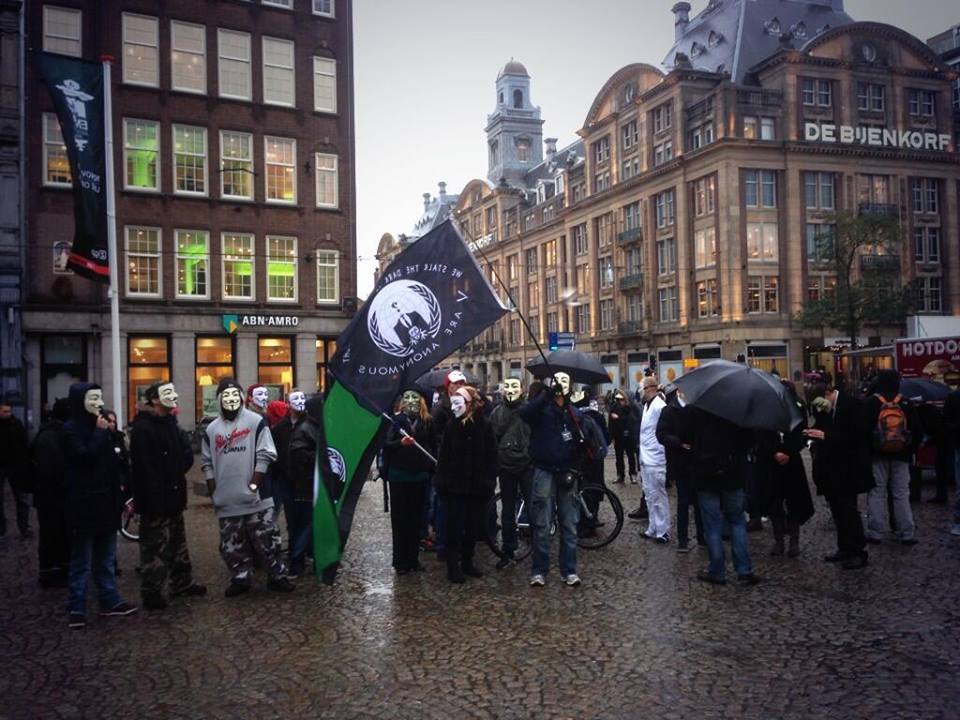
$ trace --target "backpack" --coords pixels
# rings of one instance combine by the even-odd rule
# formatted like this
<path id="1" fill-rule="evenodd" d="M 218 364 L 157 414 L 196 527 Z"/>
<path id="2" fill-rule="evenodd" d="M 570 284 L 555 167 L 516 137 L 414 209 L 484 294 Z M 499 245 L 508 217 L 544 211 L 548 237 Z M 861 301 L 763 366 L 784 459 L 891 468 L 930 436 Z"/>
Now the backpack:
<path id="1" fill-rule="evenodd" d="M 906 415 L 900 404 L 901 396 L 897 395 L 892 401 L 888 401 L 882 395 L 875 395 L 881 403 L 876 427 L 873 433 L 873 446 L 875 451 L 886 454 L 895 454 L 900 453 L 907 449 L 910 443 L 911 435 L 907 423 Z"/>

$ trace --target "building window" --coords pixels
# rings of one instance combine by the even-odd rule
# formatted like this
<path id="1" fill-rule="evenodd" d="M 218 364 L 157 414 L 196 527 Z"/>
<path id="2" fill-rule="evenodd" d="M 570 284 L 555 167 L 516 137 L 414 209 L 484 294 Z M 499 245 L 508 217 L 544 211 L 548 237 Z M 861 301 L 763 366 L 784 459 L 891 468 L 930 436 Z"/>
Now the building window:
<path id="1" fill-rule="evenodd" d="M 338 156 L 331 154 L 315 153 L 316 169 L 316 207 L 339 208 L 338 168 Z"/>
<path id="2" fill-rule="evenodd" d="M 159 87 L 158 36 L 158 20 L 154 17 L 122 13 L 123 70 L 123 79 L 125 83 L 155 87 Z"/>
<path id="3" fill-rule="evenodd" d="M 694 182 L 694 195 L 695 215 L 698 217 L 714 213 L 715 209 L 716 183 L 716 177 L 712 175 Z"/>
<path id="4" fill-rule="evenodd" d="M 547 269 L 556 267 L 558 262 L 557 245 L 557 240 L 553 239 L 543 244 L 544 252 L 544 265 Z"/>
<path id="5" fill-rule="evenodd" d="M 56 275 L 74 275 L 73 271 L 69 269 L 68 264 L 73 245 L 72 241 L 66 240 L 59 240 L 54 242 L 52 249 L 53 253 L 52 272 Z"/>
<path id="6" fill-rule="evenodd" d="M 691 130 L 689 143 L 691 150 L 695 150 L 710 144 L 714 141 L 714 126 L 712 121 L 711 121 L 695 127 Z"/>
<path id="7" fill-rule="evenodd" d="M 659 239 L 656 244 L 658 268 L 658 274 L 661 276 L 668 275 L 676 272 L 676 244 L 674 238 Z"/>
<path id="8" fill-rule="evenodd" d="M 612 288 L 614 283 L 614 273 L 613 256 L 607 256 L 599 259 L 600 274 L 599 277 L 599 286 L 601 289 Z"/>
<path id="9" fill-rule="evenodd" d="M 806 250 L 808 262 L 813 263 L 829 262 L 835 260 L 835 246 L 836 224 L 806 223 Z"/>
<path id="10" fill-rule="evenodd" d="M 640 174 L 640 159 L 638 155 L 623 161 L 621 165 L 621 173 L 620 180 L 625 181 L 637 176 Z"/>
<path id="11" fill-rule="evenodd" d="M 936 227 L 916 227 L 914 233 L 915 259 L 917 263 L 930 264 L 940 264 L 940 228 Z"/>
<path id="12" fill-rule="evenodd" d="M 600 300 L 600 331 L 608 331 L 614 328 L 614 303 L 612 299 Z"/>
<path id="13" fill-rule="evenodd" d="M 622 207 L 622 214 L 624 231 L 634 230 L 642 227 L 642 218 L 640 206 L 640 202 L 638 201 Z"/>
<path id="14" fill-rule="evenodd" d="M 748 208 L 776 208 L 776 172 L 769 170 L 744 170 L 745 194 L 745 203 Z"/>
<path id="15" fill-rule="evenodd" d="M 254 248 L 254 236 L 249 234 L 222 233 L 222 256 L 223 300 L 254 300 L 254 269 L 255 265 Z"/>
<path id="16" fill-rule="evenodd" d="M 635 148 L 639 143 L 639 122 L 635 119 L 630 121 L 621 127 L 621 150 L 625 152 Z"/>
<path id="17" fill-rule="evenodd" d="M 314 95 L 315 111 L 331 113 L 337 113 L 337 104 L 336 61 L 328 58 L 314 57 Z"/>
<path id="18" fill-rule="evenodd" d="M 313 0 L 312 5 L 314 14 L 333 18 L 335 15 L 335 0 Z"/>
<path id="19" fill-rule="evenodd" d="M 695 243 L 695 266 L 698 268 L 708 267 L 716 264 L 716 229 L 714 227 L 697 230 L 694 235 Z"/>
<path id="20" fill-rule="evenodd" d="M 774 223 L 747 223 L 747 255 L 749 260 L 762 261 L 778 261 L 778 226 Z"/>
<path id="21" fill-rule="evenodd" d="M 580 264 L 575 267 L 577 293 L 582 296 L 590 294 L 592 289 L 591 272 L 591 267 L 587 264 Z"/>
<path id="22" fill-rule="evenodd" d="M 628 295 L 626 305 L 626 318 L 627 322 L 639 323 L 643 320 L 642 309 L 642 296 L 638 293 Z"/>
<path id="23" fill-rule="evenodd" d="M 890 203 L 889 183 L 888 176 L 882 175 L 857 175 L 858 202 L 862 205 L 886 205 Z"/>
<path id="24" fill-rule="evenodd" d="M 697 283 L 698 316 L 701 318 L 716 317 L 719 313 L 717 283 L 717 279 L 709 279 Z"/>
<path id="25" fill-rule="evenodd" d="M 171 21 L 171 86 L 175 90 L 202 94 L 206 93 L 206 28 L 202 25 Z"/>
<path id="26" fill-rule="evenodd" d="M 654 133 L 656 134 L 667 130 L 672 127 L 672 102 L 667 102 L 656 108 L 652 112 Z"/>
<path id="27" fill-rule="evenodd" d="M 857 82 L 857 107 L 859 111 L 877 112 L 881 112 L 885 110 L 885 86 L 881 84 Z"/>
<path id="28" fill-rule="evenodd" d="M 158 159 L 160 142 L 159 131 L 159 123 L 153 121 L 124 119 L 124 149 L 125 189 L 160 191 L 160 177 Z"/>
<path id="29" fill-rule="evenodd" d="M 775 131 L 775 119 L 771 117 L 744 116 L 743 121 L 743 135 L 745 139 L 774 140 L 776 136 Z"/>
<path id="30" fill-rule="evenodd" d="M 265 181 L 266 201 L 274 203 L 295 204 L 297 200 L 296 173 L 296 140 L 266 136 L 264 140 L 265 150 Z"/>
<path id="31" fill-rule="evenodd" d="M 337 349 L 337 342 L 336 338 L 327 338 L 321 337 L 316 340 L 317 389 L 317 392 L 322 393 L 328 388 L 327 368 L 329 363 L 336 353 Z"/>
<path id="32" fill-rule="evenodd" d="M 293 363 L 293 337 L 259 337 L 258 342 L 258 384 L 265 386 L 268 391 L 270 401 L 283 400 L 293 387 L 294 380 Z"/>
<path id="33" fill-rule="evenodd" d="M 653 163 L 654 167 L 661 165 L 673 159 L 673 145 L 671 140 L 663 143 L 659 144 L 654 147 L 654 158 Z"/>
<path id="34" fill-rule="evenodd" d="M 222 379 L 236 377 L 234 362 L 234 337 L 205 337 L 199 336 L 195 338 L 196 418 L 198 423 L 205 417 L 215 418 L 219 416 L 219 404 L 217 400 L 217 386 Z"/>
<path id="35" fill-rule="evenodd" d="M 935 110 L 935 92 L 924 90 L 909 90 L 908 96 L 909 112 L 911 116 L 918 117 L 933 118 Z"/>
<path id="36" fill-rule="evenodd" d="M 44 5 L 43 10 L 43 51 L 77 57 L 82 57 L 82 12 L 74 9 Z"/>
<path id="37" fill-rule="evenodd" d="M 939 214 L 938 189 L 938 180 L 931 178 L 913 178 L 911 182 L 912 200 L 913 213 L 922 213 Z"/>
<path id="38" fill-rule="evenodd" d="M 815 302 L 834 297 L 836 293 L 837 281 L 837 277 L 832 275 L 810 275 L 808 278 L 808 288 L 807 297 L 809 302 Z"/>
<path id="39" fill-rule="evenodd" d="M 528 309 L 533 308 L 538 308 L 540 305 L 540 287 L 538 281 L 534 281 L 527 283 Z"/>
<path id="40" fill-rule="evenodd" d="M 573 230 L 573 235 L 575 250 L 575 255 L 579 257 L 586 256 L 589 252 L 589 247 L 587 235 L 587 228 L 585 223 L 574 227 Z"/>
<path id="41" fill-rule="evenodd" d="M 509 323 L 509 334 L 510 344 L 515 347 L 516 347 L 522 344 L 519 319 L 511 319 Z"/>
<path id="42" fill-rule="evenodd" d="M 292 0 L 262 0 L 262 3 L 265 5 L 278 7 L 288 9 L 292 9 Z"/>
<path id="43" fill-rule="evenodd" d="M 515 147 L 516 145 L 517 160 L 520 162 L 528 162 L 530 158 L 530 141 L 526 138 L 521 138 L 516 140 Z"/>
<path id="44" fill-rule="evenodd" d="M 185 194 L 206 195 L 207 157 L 207 132 L 205 128 L 179 125 L 173 125 L 173 132 L 175 183 L 174 190 L 175 194 Z"/>
<path id="45" fill-rule="evenodd" d="M 158 298 L 162 296 L 161 287 L 161 232 L 160 228 L 144 227 L 128 227 L 125 230 L 127 280 L 127 295 L 133 297 L 149 297 Z"/>
<path id="46" fill-rule="evenodd" d="M 804 106 L 827 107 L 832 107 L 832 85 L 831 81 L 822 79 L 803 79 L 802 84 L 802 98 Z"/>
<path id="47" fill-rule="evenodd" d="M 625 253 L 626 267 L 626 276 L 632 276 L 642 274 L 642 249 L 639 247 L 632 247 Z"/>
<path id="48" fill-rule="evenodd" d="M 557 302 L 558 295 L 557 290 L 558 287 L 557 282 L 557 278 L 554 276 L 550 276 L 545 279 L 545 295 L 547 304 L 553 304 Z"/>
<path id="49" fill-rule="evenodd" d="M 606 213 L 595 220 L 595 229 L 599 247 L 603 248 L 613 243 L 613 226 L 614 222 L 612 213 Z"/>
<path id="50" fill-rule="evenodd" d="M 238 199 L 253 200 L 253 176 L 252 135 L 247 133 L 221 131 L 220 136 L 221 164 L 221 196 L 225 199 Z"/>
<path id="51" fill-rule="evenodd" d="M 188 299 L 209 299 L 208 271 L 209 257 L 209 237 L 207 231 L 175 230 L 176 244 L 177 282 L 176 297 Z"/>
<path id="52" fill-rule="evenodd" d="M 294 43 L 290 41 L 267 37 L 263 37 L 263 100 L 265 104 L 293 107 L 295 103 L 294 57 Z"/>
<path id="53" fill-rule="evenodd" d="M 317 251 L 317 302 L 325 304 L 339 303 L 340 299 L 339 276 L 339 253 L 335 251 Z"/>
<path id="54" fill-rule="evenodd" d="M 676 322 L 679 317 L 678 293 L 677 286 L 674 285 L 667 287 L 658 288 L 659 312 L 660 322 Z"/>
<path id="55" fill-rule="evenodd" d="M 43 122 L 44 142 L 43 149 L 44 185 L 63 186 L 70 186 L 72 181 L 68 156 L 61 129 L 56 115 L 49 113 L 43 113 Z"/>
<path id="56" fill-rule="evenodd" d="M 749 276 L 748 281 L 748 313 L 754 314 L 763 313 L 774 314 L 779 312 L 778 277 L 774 276 Z"/>
<path id="57" fill-rule="evenodd" d="M 162 336 L 128 336 L 128 419 L 135 416 L 137 407 L 146 403 L 146 390 L 155 383 L 169 382 L 171 378 L 171 367 L 169 345 L 169 338 Z"/>
<path id="58" fill-rule="evenodd" d="M 251 39 L 249 34 L 225 29 L 218 29 L 218 47 L 219 95 L 223 97 L 246 100 L 252 100 L 251 81 Z"/>
<path id="59" fill-rule="evenodd" d="M 804 172 L 805 201 L 806 209 L 811 210 L 835 210 L 834 176 L 832 173 Z"/>
<path id="60" fill-rule="evenodd" d="M 532 248 L 525 251 L 525 256 L 526 272 L 529 274 L 533 274 L 537 272 L 538 268 L 537 248 Z"/>
<path id="61" fill-rule="evenodd" d="M 591 332 L 591 325 L 590 304 L 586 303 L 576 307 L 576 333 L 583 335 L 589 335 Z"/>
<path id="62" fill-rule="evenodd" d="M 610 140 L 609 136 L 605 136 L 592 144 L 594 160 L 595 164 L 602 164 L 609 161 L 610 153 Z"/>
<path id="63" fill-rule="evenodd" d="M 266 239 L 267 247 L 267 301 L 296 301 L 298 297 L 297 278 L 297 238 L 293 237 L 267 235 Z"/>
<path id="64" fill-rule="evenodd" d="M 656 195 L 656 209 L 657 227 L 662 228 L 673 225 L 675 220 L 674 203 L 674 190 L 669 190 Z"/>
<path id="65" fill-rule="evenodd" d="M 555 312 L 551 312 L 546 315 L 547 329 L 547 333 L 558 332 L 559 328 L 558 319 L 558 314 Z"/>
<path id="66" fill-rule="evenodd" d="M 507 273 L 511 285 L 518 281 L 520 272 L 519 269 L 519 254 L 513 254 L 507 257 Z"/>
<path id="67" fill-rule="evenodd" d="M 942 282 L 940 277 L 920 277 L 918 281 L 919 290 L 918 307 L 919 312 L 928 313 L 938 313 L 942 312 Z"/>

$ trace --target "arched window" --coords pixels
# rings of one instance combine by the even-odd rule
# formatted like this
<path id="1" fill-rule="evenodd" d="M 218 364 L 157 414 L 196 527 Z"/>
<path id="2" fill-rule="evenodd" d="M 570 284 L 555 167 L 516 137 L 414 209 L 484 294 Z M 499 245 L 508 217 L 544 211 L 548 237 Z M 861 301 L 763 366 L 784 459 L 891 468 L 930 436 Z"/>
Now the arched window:
<path id="1" fill-rule="evenodd" d="M 524 105 L 523 100 L 523 94 L 522 90 L 514 90 L 513 95 L 513 107 L 516 109 L 522 109 Z"/>
<path id="2" fill-rule="evenodd" d="M 504 102 L 504 95 L 502 91 L 501 91 L 498 96 L 498 104 L 503 106 Z"/>

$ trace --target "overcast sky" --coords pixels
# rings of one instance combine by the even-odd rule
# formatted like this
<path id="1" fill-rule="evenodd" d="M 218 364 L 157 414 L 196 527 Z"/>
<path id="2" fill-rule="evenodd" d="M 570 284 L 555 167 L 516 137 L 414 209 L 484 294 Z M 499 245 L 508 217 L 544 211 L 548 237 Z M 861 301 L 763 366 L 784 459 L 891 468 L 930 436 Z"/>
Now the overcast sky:
<path id="1" fill-rule="evenodd" d="M 498 72 L 511 57 L 523 63 L 530 73 L 532 102 L 542 108 L 544 137 L 557 137 L 561 147 L 573 141 L 597 92 L 616 71 L 629 63 L 644 62 L 658 66 L 674 40 L 672 0 L 527 0 L 486 0 L 482 2 L 439 0 L 354 0 L 357 191 L 357 239 L 359 259 L 359 295 L 364 298 L 372 288 L 377 244 L 383 233 L 408 233 L 422 210 L 422 192 L 437 194 L 437 181 L 447 181 L 449 192 L 458 192 L 470 179 L 486 176 L 487 160 L 484 125 L 495 104 L 495 80 Z M 845 9 L 855 20 L 883 22 L 898 26 L 924 40 L 960 21 L 960 5 L 951 0 L 846 0 Z M 692 15 L 700 11 L 708 0 L 692 0 Z"/>

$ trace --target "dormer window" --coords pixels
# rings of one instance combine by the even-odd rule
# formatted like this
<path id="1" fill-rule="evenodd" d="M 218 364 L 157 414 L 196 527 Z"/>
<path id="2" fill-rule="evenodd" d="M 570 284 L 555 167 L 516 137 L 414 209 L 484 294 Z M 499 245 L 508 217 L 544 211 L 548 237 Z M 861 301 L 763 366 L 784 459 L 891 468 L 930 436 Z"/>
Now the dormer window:
<path id="1" fill-rule="evenodd" d="M 530 151 L 531 143 L 528 138 L 518 138 L 516 141 L 517 160 L 521 162 L 528 162 L 530 158 Z"/>
<path id="2" fill-rule="evenodd" d="M 715 47 L 723 41 L 724 37 L 721 33 L 711 30 L 708 37 L 708 45 L 711 47 Z"/>
<path id="3" fill-rule="evenodd" d="M 624 89 L 624 93 L 623 95 L 625 103 L 629 103 L 633 101 L 636 95 L 636 87 L 632 84 L 628 84 Z"/>
<path id="4" fill-rule="evenodd" d="M 694 42 L 691 47 L 690 56 L 694 58 L 698 57 L 703 54 L 705 50 L 704 46 L 698 42 Z"/>
<path id="5" fill-rule="evenodd" d="M 546 198 L 546 185 L 542 182 L 537 185 L 537 204 L 545 202 Z"/>
<path id="6" fill-rule="evenodd" d="M 805 24 L 801 21 L 794 24 L 791 29 L 792 34 L 795 38 L 802 39 L 806 38 L 807 34 L 807 30 Z"/>
<path id="7" fill-rule="evenodd" d="M 764 22 L 764 26 L 766 33 L 773 36 L 777 36 L 781 34 L 781 25 L 779 20 L 776 16 L 772 19 Z"/>
<path id="8" fill-rule="evenodd" d="M 503 106 L 504 102 L 504 95 L 502 91 L 501 91 L 498 96 L 498 104 Z"/>
<path id="9" fill-rule="evenodd" d="M 513 90 L 513 107 L 516 109 L 521 109 L 524 107 L 523 94 L 522 90 Z"/>

